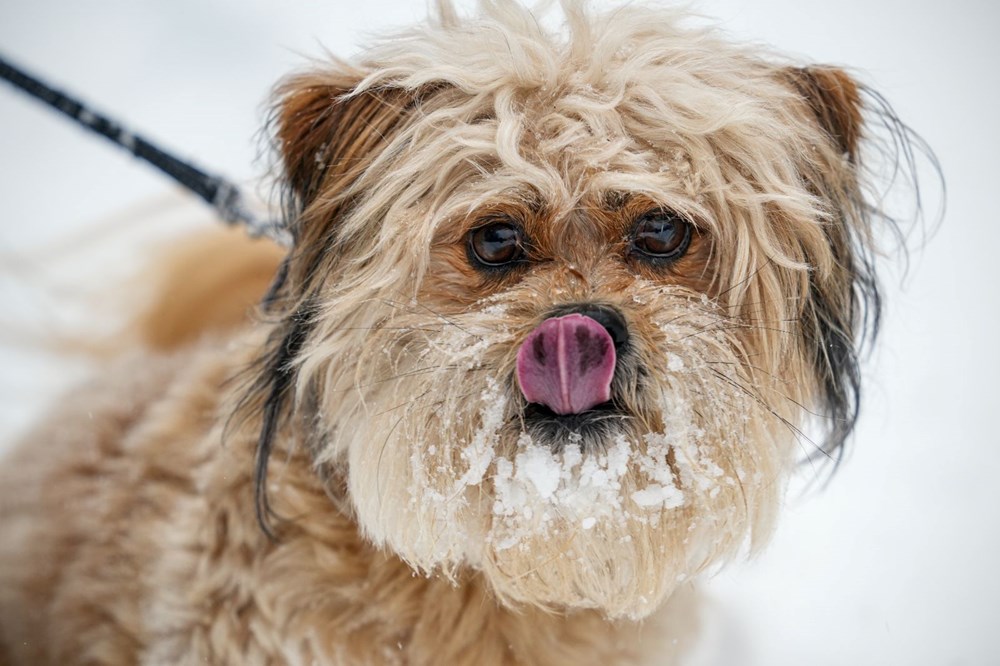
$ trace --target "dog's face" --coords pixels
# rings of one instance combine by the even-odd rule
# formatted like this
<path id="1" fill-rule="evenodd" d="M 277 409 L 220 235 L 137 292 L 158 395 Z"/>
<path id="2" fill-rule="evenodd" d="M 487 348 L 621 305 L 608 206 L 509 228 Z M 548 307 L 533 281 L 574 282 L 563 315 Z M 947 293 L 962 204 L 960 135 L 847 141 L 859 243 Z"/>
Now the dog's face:
<path id="1" fill-rule="evenodd" d="M 483 573 L 500 600 L 559 608 L 596 608 L 613 617 L 643 617 L 682 580 L 767 536 L 788 469 L 807 441 L 799 430 L 811 411 L 829 417 L 834 445 L 849 431 L 856 385 L 854 345 L 861 302 L 872 286 L 860 239 L 867 235 L 857 174 L 860 104 L 857 86 L 839 70 L 780 66 L 722 42 L 713 33 L 681 28 L 679 16 L 631 8 L 594 18 L 568 2 L 569 36 L 561 40 L 543 32 L 524 9 L 500 2 L 486 17 L 466 24 L 447 11 L 436 24 L 382 45 L 357 67 L 342 65 L 290 80 L 281 91 L 275 127 L 294 213 L 295 245 L 274 301 L 279 320 L 272 335 L 269 407 L 297 414 L 313 431 L 317 465 L 345 475 L 347 495 L 363 532 L 420 570 L 458 576 L 468 569 Z"/>

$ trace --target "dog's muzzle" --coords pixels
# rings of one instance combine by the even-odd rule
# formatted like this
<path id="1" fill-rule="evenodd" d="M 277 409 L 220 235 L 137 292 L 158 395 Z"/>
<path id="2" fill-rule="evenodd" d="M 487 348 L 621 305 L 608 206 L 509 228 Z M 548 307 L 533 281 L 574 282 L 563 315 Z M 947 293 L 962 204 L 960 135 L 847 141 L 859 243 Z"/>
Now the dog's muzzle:
<path id="1" fill-rule="evenodd" d="M 627 330 L 621 316 L 611 309 L 597 306 L 583 306 L 571 313 L 546 319 L 524 340 L 517 354 L 517 379 L 522 392 L 528 402 L 545 406 L 557 415 L 580 414 L 610 400 L 617 355 L 627 338 Z"/>

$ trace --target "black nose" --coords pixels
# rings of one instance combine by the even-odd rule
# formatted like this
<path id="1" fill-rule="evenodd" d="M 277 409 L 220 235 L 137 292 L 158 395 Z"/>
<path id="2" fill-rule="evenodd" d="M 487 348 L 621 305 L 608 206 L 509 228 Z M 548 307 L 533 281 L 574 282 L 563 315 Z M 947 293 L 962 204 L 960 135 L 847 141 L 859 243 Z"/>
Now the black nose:
<path id="1" fill-rule="evenodd" d="M 550 316 L 563 316 L 574 313 L 586 316 L 598 322 L 607 330 L 613 341 L 616 352 L 621 352 L 627 343 L 629 338 L 628 329 L 623 316 L 614 308 L 610 306 L 585 303 L 569 304 L 558 307 Z"/>

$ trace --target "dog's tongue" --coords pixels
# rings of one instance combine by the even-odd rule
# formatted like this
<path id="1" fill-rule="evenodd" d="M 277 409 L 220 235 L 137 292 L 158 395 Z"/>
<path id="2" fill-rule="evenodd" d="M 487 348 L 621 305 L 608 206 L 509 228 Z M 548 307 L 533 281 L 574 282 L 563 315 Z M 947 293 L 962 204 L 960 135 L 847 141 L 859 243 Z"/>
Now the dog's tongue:
<path id="1" fill-rule="evenodd" d="M 605 328 L 592 318 L 577 313 L 561 317 L 547 319 L 526 338 L 517 354 L 517 379 L 527 401 L 544 405 L 557 414 L 573 414 L 583 412 L 610 399 L 612 379 L 616 361 L 616 355 L 613 340 Z"/>

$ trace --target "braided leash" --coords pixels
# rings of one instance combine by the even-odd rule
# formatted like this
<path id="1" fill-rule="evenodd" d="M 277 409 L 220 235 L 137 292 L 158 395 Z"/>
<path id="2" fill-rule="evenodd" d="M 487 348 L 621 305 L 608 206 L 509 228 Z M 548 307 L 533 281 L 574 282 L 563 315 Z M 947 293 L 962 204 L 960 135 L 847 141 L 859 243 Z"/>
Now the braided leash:
<path id="1" fill-rule="evenodd" d="M 243 226 L 251 237 L 266 236 L 285 246 L 291 246 L 291 237 L 284 225 L 279 221 L 260 219 L 249 210 L 238 186 L 223 177 L 211 174 L 162 150 L 142 137 L 102 114 L 95 112 L 76 99 L 47 85 L 0 56 L 0 77 L 30 95 L 69 117 L 88 130 L 106 138 L 138 158 L 152 165 L 212 206 L 226 224 Z"/>

